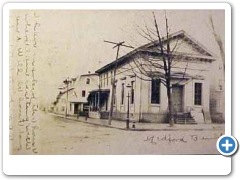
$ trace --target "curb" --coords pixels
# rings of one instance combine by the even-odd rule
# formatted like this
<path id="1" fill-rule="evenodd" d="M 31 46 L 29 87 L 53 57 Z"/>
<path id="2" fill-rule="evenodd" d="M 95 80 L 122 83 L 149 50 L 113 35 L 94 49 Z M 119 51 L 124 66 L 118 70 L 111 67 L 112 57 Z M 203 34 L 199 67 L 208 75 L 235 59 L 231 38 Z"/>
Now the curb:
<path id="1" fill-rule="evenodd" d="M 173 129 L 167 128 L 157 129 L 145 128 L 147 129 L 140 128 L 142 129 L 138 128 L 130 128 L 128 129 L 114 126 L 101 124 L 96 123 L 87 121 L 83 121 L 79 119 L 77 119 L 70 117 L 66 117 L 61 115 L 50 113 L 52 115 L 62 118 L 72 120 L 77 122 L 81 122 L 86 124 L 90 124 L 103 127 L 112 128 L 120 130 L 131 131 L 192 131 L 190 130 L 196 131 L 200 131 L 209 130 L 213 131 L 222 130 L 222 128 L 206 128 L 208 129 L 200 128 L 183 128 Z"/>

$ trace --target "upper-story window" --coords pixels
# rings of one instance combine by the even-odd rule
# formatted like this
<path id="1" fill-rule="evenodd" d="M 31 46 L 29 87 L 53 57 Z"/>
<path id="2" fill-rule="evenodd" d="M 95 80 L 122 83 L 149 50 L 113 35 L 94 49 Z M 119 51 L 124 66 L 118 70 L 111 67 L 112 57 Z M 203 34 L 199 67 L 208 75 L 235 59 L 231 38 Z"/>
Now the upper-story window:
<path id="1" fill-rule="evenodd" d="M 106 76 L 107 84 L 106 84 L 108 87 L 108 73 L 107 71 Z"/>
<path id="2" fill-rule="evenodd" d="M 82 90 L 82 97 L 85 97 L 86 95 L 86 91 L 84 90 Z"/>
<path id="3" fill-rule="evenodd" d="M 111 83 L 112 85 L 113 75 L 113 71 L 111 71 L 111 75 L 110 80 L 111 78 Z"/>
<path id="4" fill-rule="evenodd" d="M 103 83 L 104 88 L 105 86 L 105 81 L 106 77 L 105 79 L 105 74 L 103 74 L 103 80 L 104 78 Z"/>
<path id="5" fill-rule="evenodd" d="M 86 84 L 90 84 L 90 78 L 87 78 L 86 80 Z"/>
<path id="6" fill-rule="evenodd" d="M 100 86 L 102 89 L 103 85 L 103 75 L 100 75 Z"/>

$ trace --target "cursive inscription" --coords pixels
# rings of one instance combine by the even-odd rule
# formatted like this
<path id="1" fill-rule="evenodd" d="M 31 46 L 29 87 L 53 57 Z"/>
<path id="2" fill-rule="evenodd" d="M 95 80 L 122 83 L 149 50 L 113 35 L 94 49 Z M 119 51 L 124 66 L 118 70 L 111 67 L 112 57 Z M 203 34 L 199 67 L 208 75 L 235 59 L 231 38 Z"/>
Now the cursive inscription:
<path id="1" fill-rule="evenodd" d="M 39 128 L 38 127 L 39 124 L 37 116 L 38 108 L 38 101 L 36 93 L 37 87 L 37 81 L 35 73 L 37 69 L 36 63 L 37 59 L 39 32 L 41 26 L 38 13 L 31 11 L 19 11 L 11 10 L 10 23 L 11 23 L 10 27 L 10 68 L 10 95 L 11 99 L 10 108 L 10 115 L 9 119 L 10 123 L 10 134 L 9 136 L 11 143 L 12 154 L 37 154 L 38 152 L 37 137 Z"/>
<path id="2" fill-rule="evenodd" d="M 156 136 L 154 135 L 148 136 L 142 141 L 147 142 L 153 144 L 162 143 L 167 142 L 168 144 L 179 143 L 184 143 L 200 141 L 216 140 L 220 137 L 221 137 L 223 133 L 217 134 L 215 132 L 215 134 L 211 136 L 197 135 L 193 134 L 177 137 L 170 134 L 165 135 L 161 136 Z"/>
<path id="3" fill-rule="evenodd" d="M 152 136 L 147 136 L 145 140 L 143 141 L 148 142 L 155 144 L 161 142 L 176 143 L 176 142 L 187 143 L 187 139 L 186 141 L 185 137 L 177 138 L 171 136 L 173 135 L 169 134 L 167 135 L 162 136 L 164 137 Z"/>

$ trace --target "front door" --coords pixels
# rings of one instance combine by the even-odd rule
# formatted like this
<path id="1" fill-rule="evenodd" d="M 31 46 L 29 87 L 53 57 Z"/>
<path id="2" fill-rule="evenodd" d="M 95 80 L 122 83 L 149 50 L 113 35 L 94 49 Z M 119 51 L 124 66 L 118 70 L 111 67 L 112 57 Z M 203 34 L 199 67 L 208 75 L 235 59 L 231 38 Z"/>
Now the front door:
<path id="1" fill-rule="evenodd" d="M 79 105 L 78 104 L 74 104 L 74 114 L 78 114 L 79 110 L 78 111 Z"/>
<path id="2" fill-rule="evenodd" d="M 183 86 L 178 86 L 180 85 L 176 86 L 176 85 L 174 86 L 173 84 L 172 90 L 172 94 L 173 106 L 174 112 L 182 112 L 183 108 L 182 109 L 183 103 Z"/>

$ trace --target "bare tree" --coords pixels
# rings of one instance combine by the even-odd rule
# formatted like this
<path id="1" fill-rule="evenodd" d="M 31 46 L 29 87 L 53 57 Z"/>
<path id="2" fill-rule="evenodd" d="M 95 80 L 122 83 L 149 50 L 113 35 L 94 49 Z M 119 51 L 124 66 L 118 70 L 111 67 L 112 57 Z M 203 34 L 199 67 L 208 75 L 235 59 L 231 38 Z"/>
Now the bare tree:
<path id="1" fill-rule="evenodd" d="M 163 38 L 161 35 L 159 25 L 156 19 L 154 12 L 153 13 L 153 21 L 154 27 L 152 28 L 145 24 L 144 28 L 138 26 L 137 31 L 140 36 L 144 38 L 152 44 L 153 49 L 146 45 L 141 47 L 137 49 L 139 58 L 135 58 L 126 66 L 121 68 L 126 71 L 132 70 L 130 71 L 138 78 L 145 81 L 150 81 L 153 79 L 159 79 L 161 84 L 165 86 L 167 90 L 168 106 L 168 120 L 171 127 L 174 126 L 174 112 L 172 94 L 172 89 L 173 85 L 179 85 L 183 80 L 185 84 L 190 81 L 187 81 L 186 72 L 188 68 L 188 61 L 186 61 L 186 66 L 182 70 L 179 81 L 173 83 L 171 82 L 172 76 L 172 68 L 176 66 L 176 64 L 180 61 L 186 57 L 181 57 L 181 54 L 176 53 L 177 49 L 180 47 L 182 43 L 177 37 L 174 45 L 174 43 L 170 45 L 170 41 L 172 40 L 172 35 L 171 37 L 170 32 L 166 10 L 165 13 L 165 24 L 164 28 L 167 36 Z M 155 59 L 153 58 L 149 58 L 148 54 L 144 55 L 142 53 L 144 52 L 155 53 L 159 57 Z"/>
<path id="2" fill-rule="evenodd" d="M 152 13 L 152 17 L 153 23 L 151 27 L 145 23 L 144 26 L 137 26 L 136 30 L 140 36 L 149 42 L 149 43 L 138 48 L 128 53 L 125 57 L 127 58 L 131 56 L 131 61 L 118 66 L 116 73 L 116 75 L 122 73 L 128 76 L 134 75 L 139 79 L 146 81 L 159 80 L 158 82 L 162 84 L 166 87 L 167 93 L 167 99 L 168 103 L 167 110 L 168 120 L 170 127 L 174 126 L 174 116 L 177 111 L 174 107 L 172 94 L 172 90 L 175 86 L 180 85 L 182 86 L 189 83 L 195 78 L 202 78 L 201 73 L 205 71 L 205 69 L 200 68 L 197 70 L 189 67 L 189 63 L 191 59 L 199 58 L 195 50 L 198 51 L 199 47 L 195 48 L 193 47 L 192 52 L 184 53 L 178 52 L 178 48 L 182 47 L 182 43 L 189 41 L 189 45 L 195 44 L 196 45 L 199 43 L 196 41 L 192 41 L 192 38 L 185 36 L 183 31 L 174 34 L 170 34 L 170 30 L 166 11 L 164 11 L 164 24 L 160 29 L 164 29 L 166 36 L 163 37 L 161 34 L 159 25 L 162 25 L 162 23 L 158 23 L 154 12 Z M 187 72 L 188 69 L 194 70 L 195 75 L 188 75 Z M 181 71 L 176 71 L 175 69 L 179 69 Z M 180 66 L 176 65 L 180 62 Z M 202 50 L 205 51 L 204 47 Z"/>
<path id="3" fill-rule="evenodd" d="M 224 73 L 225 71 L 225 52 L 223 42 L 221 38 L 217 32 L 216 33 L 215 25 L 213 21 L 212 14 L 210 14 L 209 17 L 210 27 L 215 40 L 219 48 L 220 53 L 223 65 Z"/>
<path id="4" fill-rule="evenodd" d="M 162 42 L 162 39 L 160 35 L 158 24 L 156 20 L 155 14 L 153 12 L 154 21 L 158 39 L 159 43 L 158 48 L 159 46 L 160 50 L 161 53 L 164 66 L 163 67 L 165 73 L 163 74 L 165 75 L 160 75 L 161 79 L 161 80 L 165 85 L 167 89 L 168 105 L 169 118 L 169 122 L 170 126 L 173 126 L 174 122 L 173 117 L 173 106 L 172 102 L 171 83 L 171 75 L 172 59 L 172 55 L 171 55 L 173 51 L 172 52 L 170 48 L 169 33 L 168 20 L 165 12 L 166 31 L 166 39 L 167 45 L 166 43 L 167 49 L 164 54 L 164 46 Z"/>
<path id="5" fill-rule="evenodd" d="M 210 12 L 209 19 L 210 29 L 216 43 L 218 47 L 220 54 L 222 62 L 223 68 L 223 72 L 222 77 L 223 78 L 219 77 L 219 81 L 223 80 L 224 83 L 225 81 L 225 49 L 224 44 L 220 35 L 217 33 L 215 24 L 211 13 Z M 224 91 L 225 91 L 225 87 L 226 86 L 222 85 L 222 81 L 219 85 L 219 89 L 223 90 L 222 92 L 214 92 L 219 94 L 216 102 L 219 103 L 219 109 L 216 111 L 222 111 L 223 115 L 220 119 L 218 116 L 217 120 L 222 119 L 220 120 L 225 121 L 224 113 L 225 105 L 225 95 Z M 212 96 L 215 98 L 217 98 L 214 95 Z"/>
<path id="6" fill-rule="evenodd" d="M 150 28 L 145 23 L 145 29 L 138 27 L 138 33 L 144 38 L 149 41 L 154 45 L 156 49 L 153 53 L 158 53 L 160 59 L 149 59 L 148 57 L 142 56 L 133 60 L 133 64 L 129 63 L 130 68 L 137 77 L 143 80 L 147 81 L 151 79 L 159 79 L 162 84 L 167 87 L 168 109 L 168 119 L 170 126 L 174 126 L 173 109 L 172 93 L 171 91 L 172 87 L 171 80 L 171 74 L 172 66 L 176 63 L 173 63 L 173 57 L 174 57 L 173 53 L 178 46 L 178 40 L 175 45 L 171 50 L 170 41 L 170 31 L 168 23 L 168 19 L 165 11 L 165 27 L 166 35 L 165 39 L 161 36 L 159 26 L 157 22 L 155 15 L 153 11 L 153 16 L 154 28 Z M 144 50 L 144 46 L 139 49 L 139 51 Z M 148 51 L 152 51 L 149 48 Z"/>

